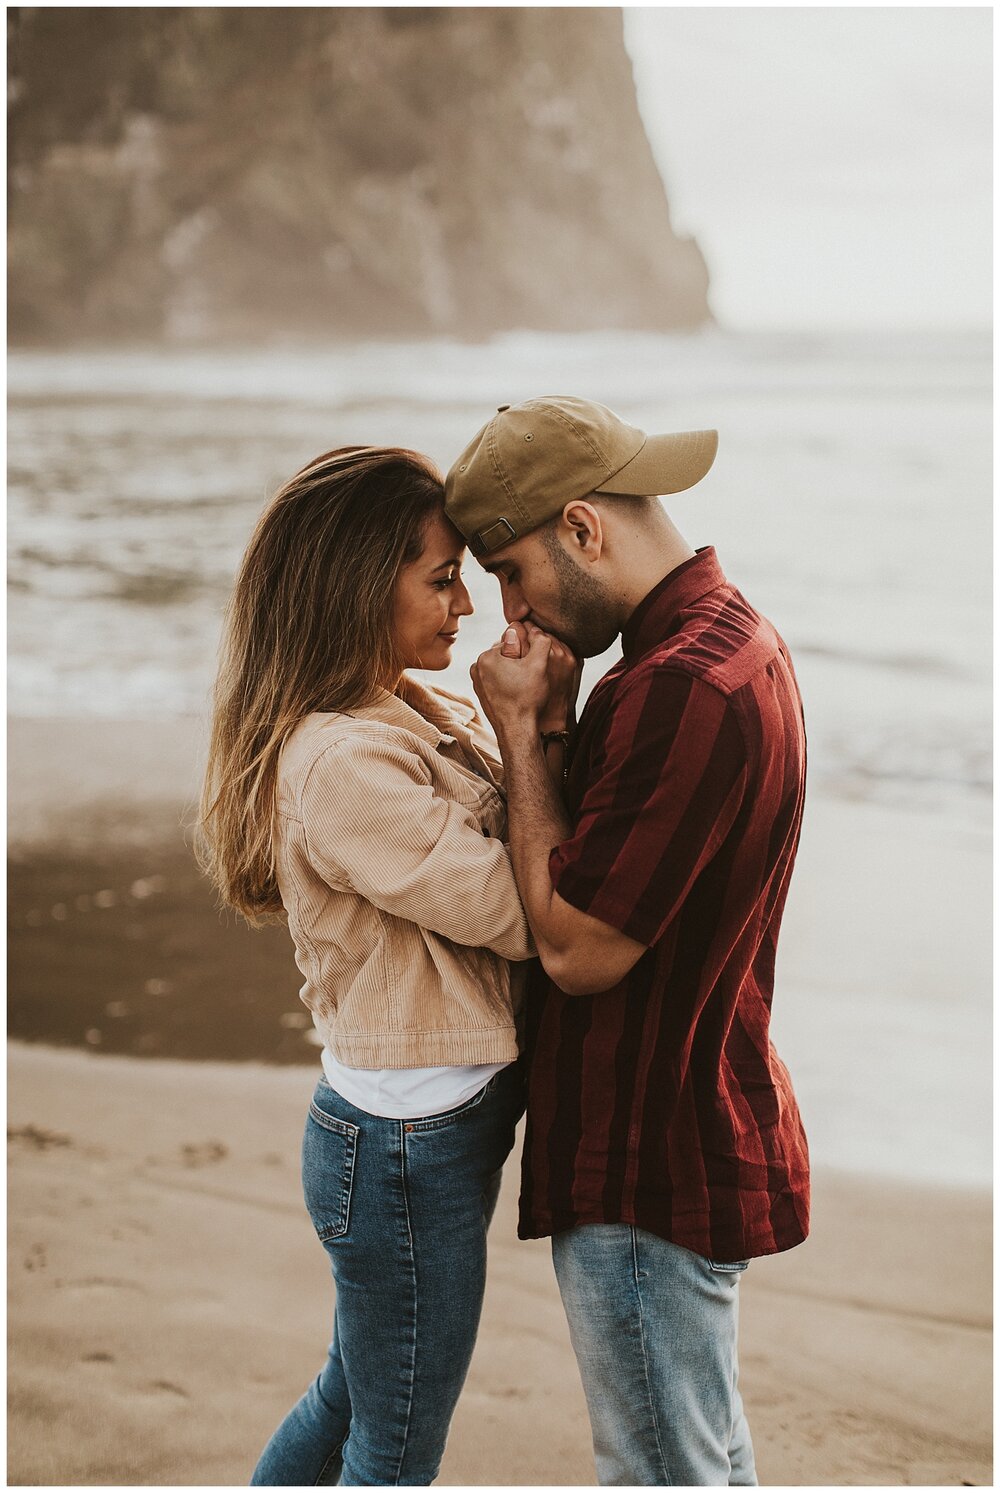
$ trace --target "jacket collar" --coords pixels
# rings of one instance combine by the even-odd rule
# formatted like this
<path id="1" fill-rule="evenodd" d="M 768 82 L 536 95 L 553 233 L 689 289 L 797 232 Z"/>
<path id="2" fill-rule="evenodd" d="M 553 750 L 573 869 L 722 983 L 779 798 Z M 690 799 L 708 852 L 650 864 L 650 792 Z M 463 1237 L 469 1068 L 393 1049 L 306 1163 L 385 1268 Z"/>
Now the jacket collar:
<path id="1" fill-rule="evenodd" d="M 370 719 L 401 727 L 436 747 L 454 742 L 456 726 L 464 732 L 475 717 L 475 708 L 442 689 L 429 687 L 405 673 L 401 678 L 398 695 L 382 689 L 370 704 L 352 708 L 348 713 L 354 718 Z"/>
<path id="2" fill-rule="evenodd" d="M 672 570 L 641 600 L 622 629 L 622 645 L 625 662 L 630 665 L 669 635 L 680 613 L 705 594 L 728 583 L 712 546 L 697 549 L 695 555 Z"/>

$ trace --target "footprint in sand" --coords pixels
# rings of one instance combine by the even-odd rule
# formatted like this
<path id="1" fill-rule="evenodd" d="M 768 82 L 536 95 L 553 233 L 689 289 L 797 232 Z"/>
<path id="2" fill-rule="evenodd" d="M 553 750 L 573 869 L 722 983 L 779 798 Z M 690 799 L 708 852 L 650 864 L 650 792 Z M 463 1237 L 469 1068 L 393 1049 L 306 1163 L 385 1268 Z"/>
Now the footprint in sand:
<path id="1" fill-rule="evenodd" d="M 116 1291 L 121 1290 L 127 1290 L 142 1294 L 148 1294 L 147 1288 L 138 1282 L 122 1278 L 93 1276 L 79 1279 L 65 1281 L 65 1286 L 70 1289 L 90 1292 L 104 1290 Z"/>
<path id="2" fill-rule="evenodd" d="M 181 1146 L 181 1158 L 184 1165 L 188 1167 L 200 1167 L 213 1164 L 221 1161 L 227 1157 L 229 1153 L 228 1147 L 219 1141 L 212 1140 L 198 1143 L 189 1143 Z"/>
<path id="3" fill-rule="evenodd" d="M 28 1255 L 24 1258 L 23 1265 L 25 1270 L 32 1271 L 45 1269 L 47 1265 L 47 1259 L 45 1247 L 42 1243 L 32 1243 Z"/>
<path id="4" fill-rule="evenodd" d="M 182 1387 L 169 1381 L 163 1380 L 151 1381 L 146 1387 L 148 1390 L 171 1394 L 185 1399 L 190 1398 L 189 1393 Z"/>
<path id="5" fill-rule="evenodd" d="M 20 1126 L 8 1126 L 7 1133 L 8 1141 L 22 1144 L 36 1150 L 45 1150 L 55 1147 L 68 1146 L 72 1144 L 71 1137 L 67 1134 L 51 1130 L 31 1124 Z"/>

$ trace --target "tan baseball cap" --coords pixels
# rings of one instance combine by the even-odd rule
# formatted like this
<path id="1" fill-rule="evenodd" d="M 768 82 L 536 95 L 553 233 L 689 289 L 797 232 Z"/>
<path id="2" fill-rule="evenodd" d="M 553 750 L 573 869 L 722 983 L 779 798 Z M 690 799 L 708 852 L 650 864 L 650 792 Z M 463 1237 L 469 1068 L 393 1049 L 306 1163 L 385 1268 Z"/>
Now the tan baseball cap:
<path id="1" fill-rule="evenodd" d="M 715 430 L 648 436 L 600 404 L 570 396 L 549 396 L 500 407 L 494 417 L 480 430 L 446 475 L 444 509 L 477 558 L 505 546 L 554 517 L 569 502 L 593 493 L 658 496 L 682 491 L 701 481 L 712 465 L 719 441 Z"/>

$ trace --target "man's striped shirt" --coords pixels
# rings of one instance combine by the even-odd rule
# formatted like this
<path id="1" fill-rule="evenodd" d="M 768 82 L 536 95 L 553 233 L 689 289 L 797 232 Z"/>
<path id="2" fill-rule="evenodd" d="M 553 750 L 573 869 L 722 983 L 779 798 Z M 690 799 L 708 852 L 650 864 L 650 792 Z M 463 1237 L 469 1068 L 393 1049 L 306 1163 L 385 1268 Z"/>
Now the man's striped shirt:
<path id="1" fill-rule="evenodd" d="M 704 549 L 670 573 L 642 601 L 622 631 L 623 659 L 594 687 L 574 736 L 566 786 L 573 834 L 550 853 L 551 883 L 563 899 L 649 947 L 623 981 L 603 994 L 564 995 L 537 966 L 527 1005 L 528 1108 L 519 1233 L 527 1239 L 590 1223 L 628 1222 L 717 1261 L 734 1261 L 784 1250 L 802 1242 L 808 1231 L 809 1185 L 806 1141 L 788 1074 L 768 1038 L 777 936 L 800 832 L 805 780 L 805 737 L 800 697 L 788 653 L 778 634 L 725 579 L 713 549 Z"/>

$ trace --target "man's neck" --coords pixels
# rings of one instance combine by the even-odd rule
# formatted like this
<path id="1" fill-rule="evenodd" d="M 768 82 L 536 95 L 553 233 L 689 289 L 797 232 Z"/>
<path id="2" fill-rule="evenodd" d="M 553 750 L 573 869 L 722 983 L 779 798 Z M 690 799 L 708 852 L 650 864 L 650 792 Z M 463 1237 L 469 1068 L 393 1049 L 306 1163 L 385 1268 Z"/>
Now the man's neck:
<path id="1" fill-rule="evenodd" d="M 620 582 L 617 593 L 620 598 L 619 627 L 623 628 L 634 611 L 651 590 L 682 564 L 693 557 L 696 552 L 664 513 L 662 525 L 657 523 L 655 533 L 632 536 L 622 548 Z"/>

